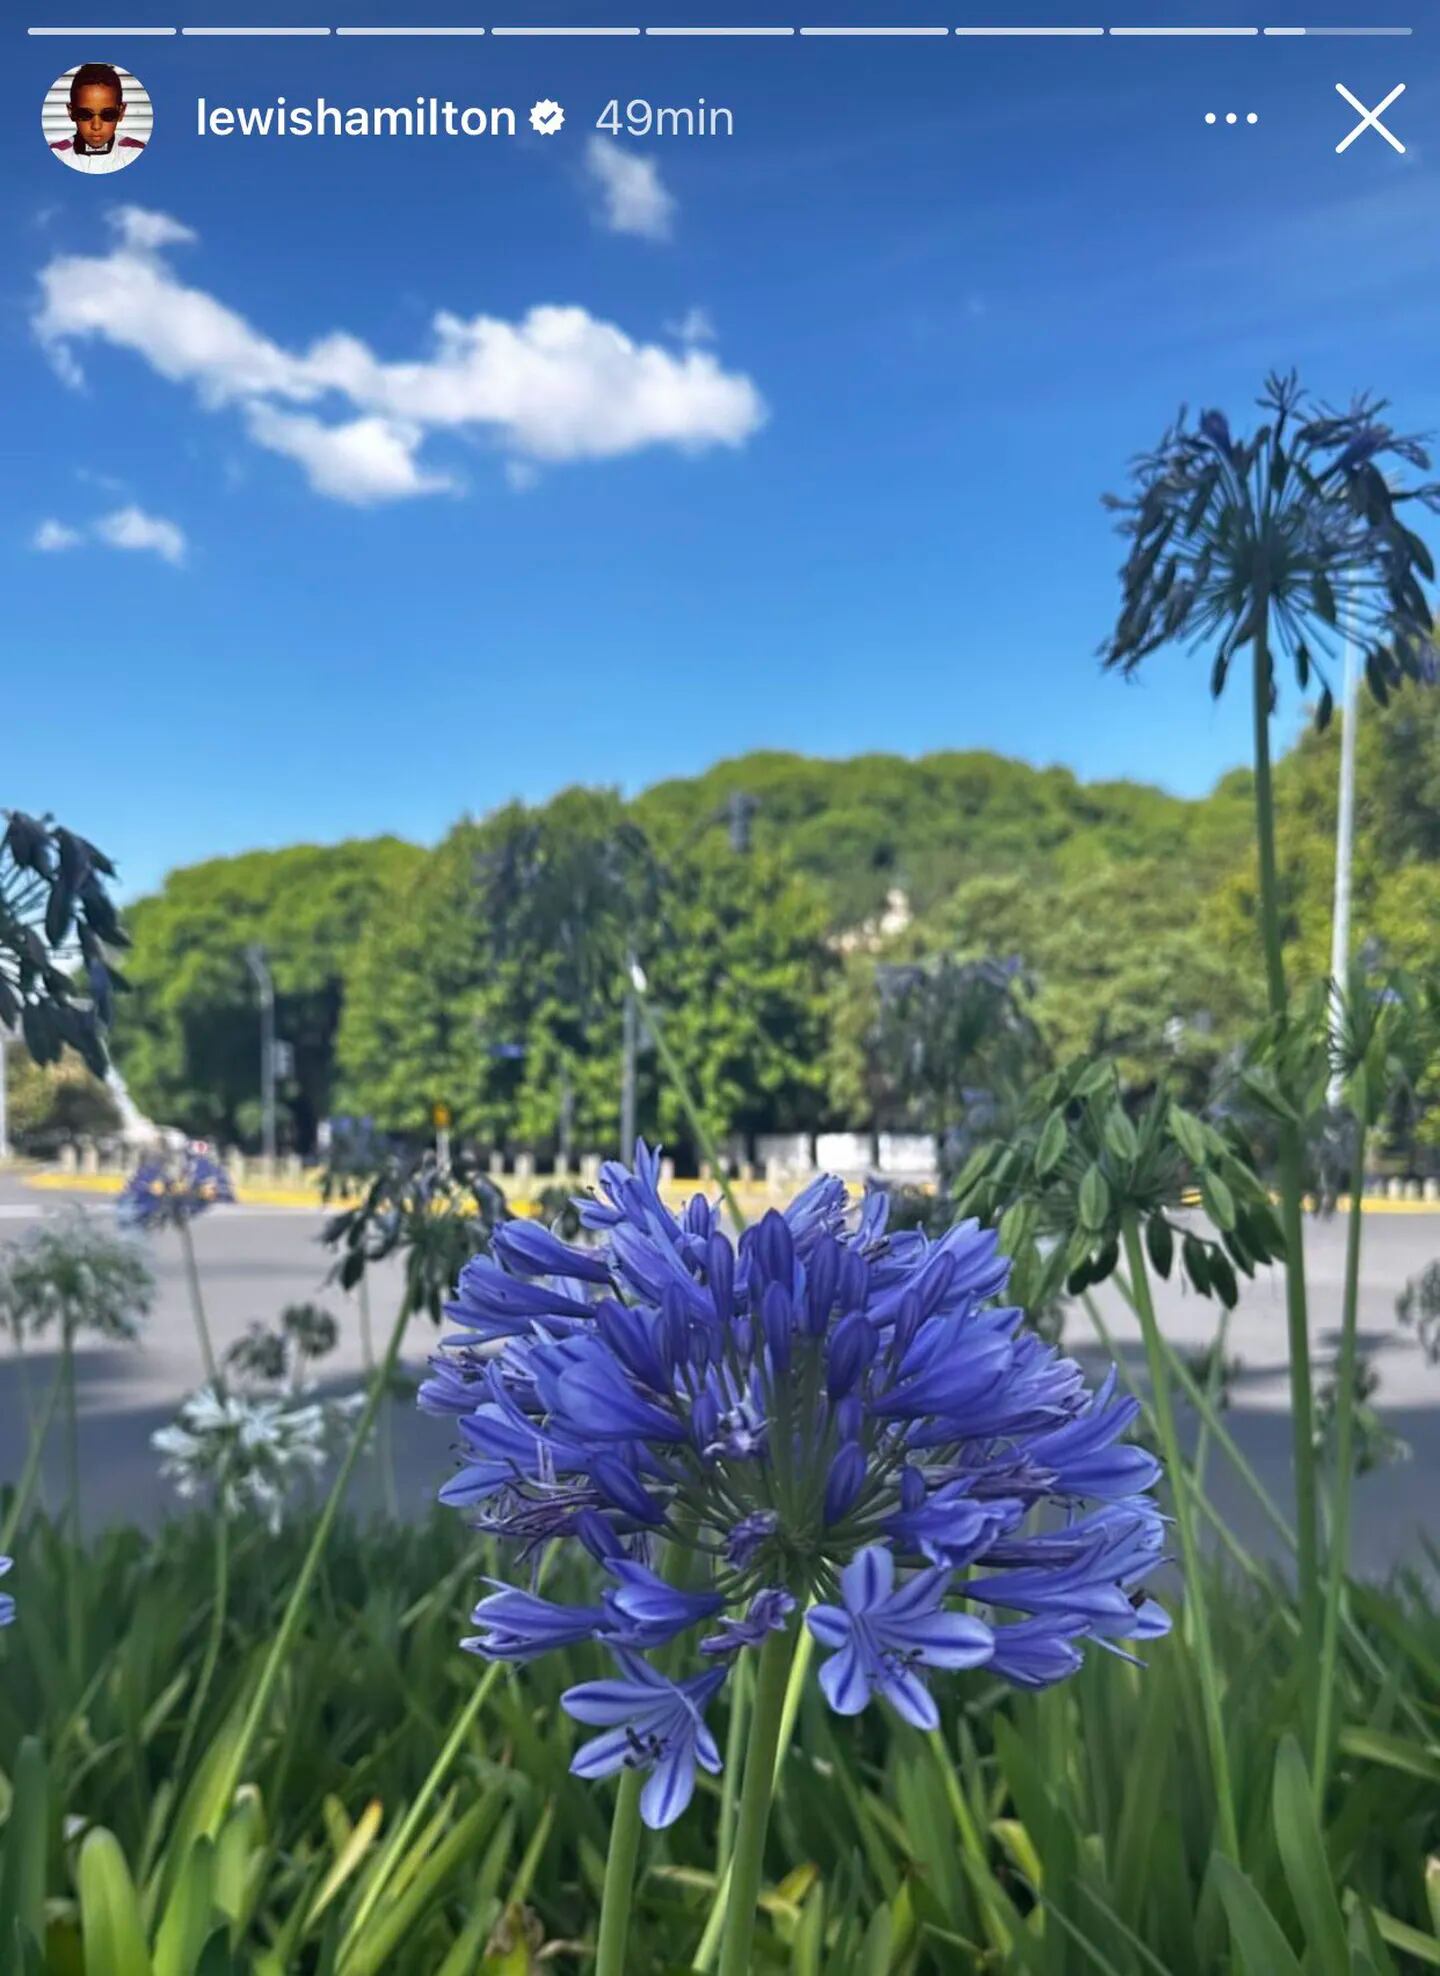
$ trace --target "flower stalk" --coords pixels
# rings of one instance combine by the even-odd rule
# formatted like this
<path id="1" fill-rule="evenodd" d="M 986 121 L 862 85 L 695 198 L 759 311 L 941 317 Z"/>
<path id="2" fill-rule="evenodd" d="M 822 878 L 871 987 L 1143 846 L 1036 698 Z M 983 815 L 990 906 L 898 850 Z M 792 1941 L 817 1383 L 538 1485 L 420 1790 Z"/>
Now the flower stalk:
<path id="1" fill-rule="evenodd" d="M 1320 1586 L 1318 1562 L 1318 1501 L 1303 1221 L 1304 1201 L 1303 1153 L 1298 1123 L 1286 1117 L 1279 1126 L 1280 1208 L 1286 1253 L 1285 1276 L 1299 1598 L 1302 1633 L 1301 1682 L 1308 1720 L 1315 1721 L 1318 1708 L 1316 1682 L 1320 1644 Z M 1281 941 L 1269 727 L 1273 683 L 1269 644 L 1269 596 L 1262 577 L 1257 587 L 1256 630 L 1252 671 L 1256 825 L 1262 937 L 1269 1009 L 1272 1018 L 1283 1019 L 1289 1010 Z"/>
<path id="2" fill-rule="evenodd" d="M 9 1554 L 39 1477 L 44 1448 L 54 1416 L 67 1382 L 68 1358 L 64 1353 L 38 1415 L 31 1426 L 26 1459 L 0 1535 L 0 1554 Z"/>
<path id="3" fill-rule="evenodd" d="M 1122 1218 L 1123 1240 L 1135 1306 L 1141 1325 L 1151 1382 L 1154 1413 L 1174 1499 L 1186 1584 L 1185 1602 L 1198 1665 L 1204 1716 L 1217 1805 L 1221 1849 L 1238 1864 L 1239 1842 L 1220 1695 L 1218 1670 L 1211 1641 L 1203 1568 L 1192 1514 L 1191 1481 L 1176 1430 L 1163 1344 L 1154 1307 L 1138 1219 L 1132 1208 Z"/>
<path id="4" fill-rule="evenodd" d="M 215 1555 L 215 1578 L 206 1648 L 200 1673 L 188 1712 L 174 1767 L 174 1776 L 183 1778 L 187 1757 L 199 1726 L 218 1662 L 228 1611 L 230 1546 L 229 1517 L 223 1505 L 223 1484 L 217 1492 L 218 1512 L 213 1520 Z"/>
<path id="5" fill-rule="evenodd" d="M 382 1359 L 370 1384 L 366 1403 L 333 1481 L 265 1661 L 261 1675 L 214 1796 L 207 1836 L 213 1837 L 227 1811 L 248 1762 L 299 1625 L 299 1621 L 360 1454 L 371 1433 L 382 1398 L 387 1392 L 411 1313 L 409 1298 L 403 1298 Z"/>
<path id="6" fill-rule="evenodd" d="M 1336 1441 L 1329 1550 L 1326 1576 L 1314 1750 L 1311 1768 L 1316 1811 L 1323 1809 L 1334 1748 L 1338 1644 L 1345 1582 L 1348 1573 L 1354 1460 L 1354 1434 L 1358 1340 L 1358 1296 L 1362 1230 L 1366 1135 L 1363 1118 L 1356 1117 L 1356 1142 L 1349 1203 L 1340 1349 L 1337 1368 Z"/>
<path id="7" fill-rule="evenodd" d="M 597 1947 L 596 1976 L 626 1976 L 626 1950 L 641 1829 L 640 1798 L 642 1780 L 638 1768 L 622 1769 L 614 1812 L 604 1881 Z"/>
<path id="8" fill-rule="evenodd" d="M 765 1846 L 774 1791 L 775 1771 L 791 1665 L 796 1643 L 796 1628 L 769 1633 L 759 1656 L 731 1871 L 719 1976 L 750 1976 L 752 1949 Z"/>
<path id="9" fill-rule="evenodd" d="M 189 1217 L 180 1217 L 177 1223 L 185 1266 L 191 1311 L 201 1352 L 207 1382 L 214 1388 L 219 1382 L 219 1373 L 205 1311 L 197 1260 L 194 1247 Z"/>

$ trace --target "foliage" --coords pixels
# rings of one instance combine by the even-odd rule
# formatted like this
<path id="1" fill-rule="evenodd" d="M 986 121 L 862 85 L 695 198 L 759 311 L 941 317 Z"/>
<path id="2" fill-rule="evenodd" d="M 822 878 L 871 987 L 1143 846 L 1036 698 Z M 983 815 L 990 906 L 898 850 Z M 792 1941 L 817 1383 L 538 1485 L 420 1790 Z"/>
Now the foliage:
<path id="1" fill-rule="evenodd" d="M 451 832 L 391 917 L 376 924 L 358 954 L 340 1034 L 341 1085 L 346 1103 L 388 1131 L 420 1133 L 435 1103 L 449 1105 L 458 1131 L 480 1143 L 555 1146 L 567 1112 L 576 1145 L 613 1144 L 619 1105 L 624 952 L 633 941 L 658 1002 L 670 1011 L 666 1033 L 698 1084 L 704 1117 L 714 1134 L 779 1122 L 811 1123 L 819 1113 L 824 1007 L 830 969 L 822 901 L 774 855 L 733 856 L 705 844 L 675 856 L 633 895 L 619 879 L 601 878 L 612 855 L 638 869 L 643 853 L 613 800 L 573 800 L 552 804 L 545 830 L 519 806 Z M 661 1094 L 653 1060 L 642 1060 L 638 1107 L 643 1127 L 683 1140 L 673 1098 Z M 581 933 L 564 906 L 566 883 L 587 871 L 581 888 L 609 900 Z M 498 925 L 499 899 L 512 897 L 528 871 L 535 889 Z"/>
<path id="2" fill-rule="evenodd" d="M 1038 769 L 993 753 L 950 751 L 909 759 L 875 753 L 835 762 L 771 751 L 723 761 L 697 777 L 660 783 L 637 798 L 634 811 L 662 848 L 708 829 L 719 835 L 726 793 L 741 787 L 756 799 L 753 832 L 756 847 L 780 852 L 823 887 L 835 925 L 854 928 L 881 911 L 888 891 L 898 887 L 920 911 L 939 901 L 965 879 L 999 871 L 1131 858 L 1141 843 L 1156 857 L 1182 855 L 1197 805 L 1127 780 L 1085 784 L 1063 767 Z"/>
<path id="3" fill-rule="evenodd" d="M 1359 1357 L 1352 1370 L 1350 1404 L 1353 1417 L 1353 1473 L 1361 1477 L 1376 1468 L 1408 1460 L 1412 1452 L 1409 1445 L 1388 1426 L 1383 1413 L 1371 1404 L 1382 1383 L 1380 1374 L 1368 1357 Z M 1341 1381 L 1338 1373 L 1321 1381 L 1317 1391 L 1315 1418 L 1315 1445 L 1321 1462 L 1333 1468 L 1338 1458 L 1338 1426 L 1341 1404 Z"/>
<path id="4" fill-rule="evenodd" d="M 1014 1133 L 977 1152 L 955 1185 L 956 1211 L 1000 1226 L 1002 1243 L 1017 1260 L 1016 1295 L 1044 1303 L 1063 1286 L 1072 1297 L 1106 1280 L 1119 1264 L 1124 1219 L 1131 1214 L 1143 1231 L 1148 1262 L 1163 1279 L 1178 1265 L 1194 1290 L 1232 1309 L 1238 1299 L 1237 1270 L 1247 1276 L 1282 1253 L 1282 1233 L 1244 1141 L 1174 1103 L 1162 1086 L 1132 1116 L 1112 1063 L 1076 1060 L 1034 1087 Z M 1198 1194 L 1205 1223 L 1184 1212 Z"/>
<path id="5" fill-rule="evenodd" d="M 936 1137 L 943 1184 L 978 1141 L 1002 1135 L 1019 1102 L 1027 1077 L 1039 1070 L 1044 1053 L 1029 1005 L 1034 992 L 1018 958 L 999 960 L 984 956 L 962 961 L 944 953 L 913 963 L 878 964 L 874 976 L 874 1016 L 864 1047 L 880 1084 L 880 1115 L 889 1121 L 924 1128 Z"/>
<path id="6" fill-rule="evenodd" d="M 385 1156 L 357 1201 L 328 1218 L 321 1239 L 336 1254 L 331 1277 L 347 1292 L 360 1284 L 371 1264 L 398 1253 L 403 1257 L 406 1313 L 426 1312 L 436 1325 L 465 1263 L 488 1244 L 492 1229 L 507 1216 L 503 1195 L 463 1151 L 446 1163 L 429 1148 L 419 1153 L 400 1150 Z"/>
<path id="7" fill-rule="evenodd" d="M 40 1066 L 24 1051 L 7 1050 L 4 1059 L 7 1088 L 7 1122 L 11 1139 L 20 1153 L 35 1157 L 54 1157 L 65 1144 L 80 1139 L 104 1139 L 116 1133 L 121 1125 L 120 1112 L 106 1084 L 72 1051 L 64 1051 L 56 1062 Z"/>
<path id="8" fill-rule="evenodd" d="M 1407 1283 L 1396 1304 L 1397 1315 L 1402 1324 L 1413 1329 L 1428 1364 L 1440 1364 L 1440 1260 L 1431 1264 L 1416 1278 Z"/>
<path id="9" fill-rule="evenodd" d="M 825 942 L 826 914 L 823 896 L 774 851 L 757 850 L 740 859 L 716 845 L 700 845 L 672 865 L 662 928 L 644 957 L 653 995 L 664 1013 L 666 1036 L 688 1076 L 710 1135 L 813 1128 L 823 1120 L 825 1009 L 836 963 Z M 652 1088 L 641 1086 L 640 1123 L 672 1146 L 690 1138 L 675 1092 L 663 1079 Z"/>
<path id="10" fill-rule="evenodd" d="M 105 1069 L 104 1031 L 112 1020 L 114 989 L 126 986 L 113 958 L 128 943 L 106 885 L 116 875 L 111 861 L 91 843 L 46 817 L 37 819 L 18 811 L 3 811 L 7 826 L 0 836 L 0 1029 L 19 1029 L 30 1055 L 40 1064 L 54 1063 L 68 1046 L 99 1076 Z"/>
<path id="11" fill-rule="evenodd" d="M 206 1136 L 253 1138 L 258 1129 L 258 1027 L 242 946 L 259 937 L 277 974 L 279 1035 L 298 1044 L 298 1083 L 281 1091 L 302 1146 L 325 1108 L 354 1107 L 388 1131 L 424 1136 L 438 1102 L 480 1143 L 555 1145 L 567 1110 L 576 1146 L 610 1144 L 618 1108 L 621 985 L 615 956 L 631 929 L 715 1134 L 897 1121 L 891 1084 L 872 1050 L 879 1003 L 874 967 L 1017 954 L 1035 988 L 1028 1011 L 1054 1060 L 1106 1049 L 1132 1084 L 1172 1078 L 1192 1105 L 1262 1005 L 1248 771 L 1228 775 L 1203 802 L 1186 802 L 1129 782 L 1094 785 L 997 757 L 951 756 L 826 763 L 785 756 L 746 757 L 622 805 L 603 792 L 571 791 L 547 806 L 460 824 L 430 853 L 387 841 L 216 860 L 177 874 L 133 911 L 139 993 L 125 998 L 115 1047 L 134 1092 L 152 1114 Z M 1410 685 L 1359 717 L 1354 920 L 1399 967 L 1427 966 L 1440 907 L 1440 693 Z M 1302 979 L 1328 968 L 1339 735 L 1307 731 L 1275 767 L 1276 839 L 1284 950 Z M 605 908 L 581 940 L 563 888 L 585 869 L 592 906 L 605 842 L 621 844 Z M 760 791 L 749 856 L 729 850 L 720 795 L 739 784 Z M 640 1111 L 645 1128 L 676 1144 L 679 1122 L 649 1060 L 641 1058 Z M 891 936 L 852 934 L 898 884 L 914 920 Z M 524 914 L 496 914 L 524 875 L 532 889 Z M 642 873 L 639 916 L 619 875 Z M 843 956 L 823 944 L 834 928 L 848 928 Z"/>
<path id="12" fill-rule="evenodd" d="M 317 1123 L 330 1110 L 333 1049 L 346 978 L 357 942 L 391 890 L 408 884 L 424 854 L 392 837 L 323 847 L 304 845 L 206 861 L 171 873 L 158 893 L 136 903 L 127 916 L 134 944 L 131 994 L 121 1006 L 114 1047 L 131 1092 L 146 1114 L 198 1136 L 228 1143 L 256 1142 L 260 1125 L 259 1023 L 254 986 L 244 958 L 247 945 L 263 946 L 276 986 L 276 1034 L 294 1049 L 294 1075 L 281 1081 L 278 1094 L 284 1140 L 304 1151 L 313 1147 Z"/>
<path id="13" fill-rule="evenodd" d="M 478 1961 L 506 1911 L 564 1966 L 592 1939 L 608 1831 L 596 1787 L 567 1774 L 577 1736 L 558 1697 L 602 1665 L 592 1649 L 559 1655 L 509 1680 L 456 1648 L 476 1573 L 488 1567 L 473 1539 L 450 1517 L 411 1527 L 341 1525 L 326 1559 L 327 1596 L 312 1608 L 247 1781 L 206 1849 L 192 1832 L 197 1790 L 236 1718 L 310 1532 L 304 1519 L 238 1537 L 206 1742 L 175 1768 L 207 1623 L 214 1528 L 206 1520 L 166 1525 L 153 1542 L 116 1530 L 79 1560 L 82 1598 L 78 1665 L 56 1645 L 65 1636 L 69 1546 L 43 1521 L 15 1545 L 24 1599 L 0 1647 L 0 1770 L 9 1815 L 0 1839 L 0 1926 L 46 1942 L 44 1961 L 6 1947 L 6 1969 L 112 1976 L 118 1966 L 77 1945 L 111 1887 L 150 1945 L 154 1969 L 200 1972 L 200 1938 L 220 1936 L 204 1969 L 249 1976 L 504 1976 L 506 1965 Z M 755 1967 L 799 1976 L 950 1976 L 956 1969 L 1015 1971 L 1017 1976 L 1212 1976 L 1233 1954 L 1229 1930 L 1266 1927 L 1268 1955 L 1250 1966 L 1280 1976 L 1311 1942 L 1332 1944 L 1332 1961 L 1357 1976 L 1438 1966 L 1423 1877 L 1440 1777 L 1433 1714 L 1428 1737 L 1415 1732 L 1406 1709 L 1435 1710 L 1440 1619 L 1418 1578 L 1355 1595 L 1364 1640 L 1393 1670 L 1388 1684 L 1347 1662 L 1349 1713 L 1337 1776 L 1308 1870 L 1298 1864 L 1311 1830 L 1293 1784 L 1285 1727 L 1295 1718 L 1293 1614 L 1277 1580 L 1216 1583 L 1213 1599 L 1252 1896 L 1214 1885 L 1204 1749 L 1192 1714 L 1194 1667 L 1183 1631 L 1147 1648 L 1145 1671 L 1098 1656 L 1067 1689 L 1029 1697 L 959 1676 L 944 1699 L 938 1747 L 870 1718 L 838 1726 L 814 1697 L 783 1764 Z M 702 1787 L 692 1815 L 650 1854 L 631 1920 L 636 1971 L 683 1968 L 695 1950 L 712 1892 L 719 1792 Z M 1368 1944 L 1367 1915 L 1383 1941 L 1368 1963 L 1333 1960 L 1331 1905 Z M 451 1766 L 420 1802 L 447 1727 L 466 1716 Z M 157 1952 L 162 1925 L 192 1944 L 164 1963 Z M 371 1914 L 351 1933 L 360 1902 L 381 1883 Z"/>

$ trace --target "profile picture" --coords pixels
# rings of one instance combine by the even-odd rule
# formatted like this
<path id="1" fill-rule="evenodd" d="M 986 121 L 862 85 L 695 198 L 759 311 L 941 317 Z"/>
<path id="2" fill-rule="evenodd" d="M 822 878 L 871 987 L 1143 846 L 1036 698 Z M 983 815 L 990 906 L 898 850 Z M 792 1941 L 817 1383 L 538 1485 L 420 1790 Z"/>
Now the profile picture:
<path id="1" fill-rule="evenodd" d="M 130 71 L 109 62 L 92 61 L 79 64 L 59 77 L 48 90 L 42 110 L 42 128 L 52 154 L 73 171 L 103 175 L 123 170 L 144 154 L 153 128 L 153 105 L 144 87 Z"/>

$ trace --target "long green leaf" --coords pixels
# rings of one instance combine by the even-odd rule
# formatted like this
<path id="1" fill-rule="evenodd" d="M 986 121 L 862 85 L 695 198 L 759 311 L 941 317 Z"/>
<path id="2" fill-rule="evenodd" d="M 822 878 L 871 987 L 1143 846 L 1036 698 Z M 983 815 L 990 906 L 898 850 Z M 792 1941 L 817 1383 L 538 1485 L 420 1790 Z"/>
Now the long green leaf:
<path id="1" fill-rule="evenodd" d="M 1344 1923 L 1316 1814 L 1304 1759 L 1293 1736 L 1283 1737 L 1276 1761 L 1272 1812 L 1275 1832 L 1288 1885 L 1302 1923 L 1310 1951 L 1327 1976 L 1349 1976 L 1349 1957 Z"/>
<path id="2" fill-rule="evenodd" d="M 198 1838 L 176 1880 L 155 1940 L 154 1976 L 191 1976 L 215 1924 L 214 1881 L 214 1849 L 210 1840 Z"/>
<path id="3" fill-rule="evenodd" d="M 38 1944 L 43 1942 L 46 1858 L 50 1831 L 49 1782 L 46 1760 L 39 1739 L 27 1736 L 21 1743 L 15 1763 L 0 1880 L 0 1939 L 9 1940 L 18 1924 Z"/>
<path id="4" fill-rule="evenodd" d="M 1244 1961 L 1248 1976 L 1304 1976 L 1301 1964 L 1251 1881 L 1231 1861 L 1216 1853 L 1210 1865 L 1231 1929 L 1234 1943 Z"/>
<path id="5" fill-rule="evenodd" d="M 1339 1748 L 1343 1753 L 1399 1770 L 1429 1783 L 1440 1785 L 1440 1746 L 1418 1744 L 1409 1739 L 1394 1736 L 1359 1725 L 1344 1728 L 1339 1735 Z"/>
<path id="6" fill-rule="evenodd" d="M 85 1958 L 85 1976 L 152 1976 L 152 1967 L 146 1947 L 138 1899 L 120 1844 L 111 1831 L 98 1827 L 91 1830 L 81 1845 L 77 1875 Z"/>

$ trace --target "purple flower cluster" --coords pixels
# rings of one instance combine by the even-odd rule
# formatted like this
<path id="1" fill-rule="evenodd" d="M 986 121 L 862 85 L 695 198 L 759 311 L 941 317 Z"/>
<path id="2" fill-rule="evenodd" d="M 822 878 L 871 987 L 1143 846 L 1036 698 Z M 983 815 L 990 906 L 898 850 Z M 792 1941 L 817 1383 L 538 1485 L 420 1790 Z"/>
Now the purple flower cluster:
<path id="1" fill-rule="evenodd" d="M 16 1608 L 14 1598 L 6 1594 L 0 1594 L 0 1627 L 8 1625 L 15 1619 Z M 0 1576 L 6 1575 L 12 1567 L 13 1560 L 8 1557 L 0 1556 Z"/>
<path id="2" fill-rule="evenodd" d="M 124 1225 L 146 1231 L 187 1222 L 213 1205 L 233 1203 L 235 1197 L 229 1175 L 219 1163 L 204 1153 L 188 1150 L 176 1161 L 153 1158 L 142 1161 L 131 1174 L 117 1202 L 117 1214 Z"/>
<path id="3" fill-rule="evenodd" d="M 512 1222 L 466 1268 L 447 1314 L 460 1325 L 420 1391 L 422 1408 L 457 1421 L 462 1464 L 439 1495 L 527 1553 L 553 1539 L 576 1539 L 598 1565 L 596 1602 L 570 1606 L 503 1584 L 476 1607 L 471 1651 L 516 1662 L 589 1640 L 609 1648 L 620 1675 L 568 1691 L 566 1710 L 605 1731 L 582 1748 L 573 1766 L 584 1776 L 645 1767 L 644 1818 L 666 1825 L 689 1803 L 696 1766 L 719 1768 L 703 1713 L 735 1653 L 792 1624 L 798 1608 L 822 1650 L 821 1686 L 836 1712 L 855 1715 L 877 1694 L 922 1730 L 939 1720 L 925 1671 L 984 1667 L 1018 1685 L 1038 1688 L 1075 1672 L 1085 1638 L 1106 1646 L 1166 1632 L 1167 1616 L 1140 1588 L 1163 1556 L 1163 1520 L 1149 1492 L 1160 1465 L 1122 1437 L 1138 1411 L 1109 1378 L 1092 1392 L 1078 1367 L 1024 1326 L 1021 1309 L 996 1304 L 1009 1274 L 994 1234 L 964 1222 L 939 1239 L 886 1231 L 887 1197 L 872 1193 L 855 1212 L 840 1181 L 824 1178 L 732 1242 L 716 1205 L 697 1196 L 677 1218 L 659 1198 L 657 1158 L 641 1146 L 634 1171 L 607 1164 L 600 1198 L 579 1204 L 595 1246 L 574 1248 L 534 1223 Z M 709 1671 L 673 1682 L 643 1656 L 702 1627 L 697 1649 Z M 655 1569 L 661 1546 L 690 1558 L 664 1578 Z"/>

